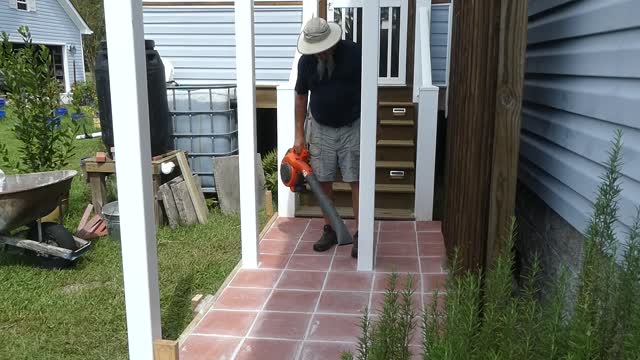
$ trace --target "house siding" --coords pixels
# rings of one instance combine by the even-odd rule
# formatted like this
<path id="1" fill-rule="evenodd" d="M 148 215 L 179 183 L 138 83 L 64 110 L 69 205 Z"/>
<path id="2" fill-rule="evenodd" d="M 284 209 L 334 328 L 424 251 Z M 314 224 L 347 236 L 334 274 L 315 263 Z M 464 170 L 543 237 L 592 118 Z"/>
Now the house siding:
<path id="1" fill-rule="evenodd" d="M 75 61 L 76 71 L 76 79 L 82 82 L 85 78 L 85 71 L 82 52 L 82 36 L 79 30 L 64 10 L 56 0 L 37 0 L 36 11 L 32 12 L 19 11 L 10 7 L 7 0 L 0 0 L 0 30 L 9 34 L 10 40 L 16 42 L 23 42 L 17 30 L 22 25 L 28 25 L 34 42 L 40 44 L 63 45 L 74 45 L 76 48 L 76 53 L 73 57 L 65 48 L 65 54 L 67 59 L 66 76 L 68 80 L 68 84 L 72 84 L 74 75 L 73 70 Z"/>
<path id="2" fill-rule="evenodd" d="M 144 21 L 145 37 L 155 41 L 157 50 L 163 58 L 169 60 L 175 68 L 174 79 L 180 84 L 223 84 L 234 83 L 236 78 L 235 59 L 235 31 L 233 7 L 223 6 L 185 7 L 151 6 L 144 5 Z M 255 8 L 255 28 L 256 80 L 258 84 L 275 84 L 288 81 L 296 48 L 296 44 L 302 21 L 302 6 L 261 6 Z"/>
<path id="3" fill-rule="evenodd" d="M 556 0 L 530 0 L 519 171 L 519 180 L 532 194 L 526 195 L 519 191 L 518 197 L 535 196 L 546 204 L 549 213 L 558 215 L 566 224 L 583 235 L 588 225 L 600 181 L 616 129 L 623 130 L 623 146 L 622 193 L 619 205 L 620 221 L 616 224 L 617 238 L 624 242 L 640 201 L 640 66 L 640 0 L 592 0 L 578 1 Z M 537 232 L 543 245 L 522 244 L 524 248 L 548 248 L 545 253 L 561 262 L 565 250 L 548 244 L 559 243 L 549 233 L 551 216 L 529 216 L 525 213 L 537 211 L 525 202 L 517 206 L 526 229 Z M 565 241 L 582 241 L 571 235 Z"/>
<path id="4" fill-rule="evenodd" d="M 447 75 L 447 71 L 449 52 L 450 12 L 451 8 L 451 4 L 442 4 L 440 5 L 432 5 L 431 18 L 431 53 L 432 75 L 432 82 L 437 86 L 445 86 L 448 82 Z"/>

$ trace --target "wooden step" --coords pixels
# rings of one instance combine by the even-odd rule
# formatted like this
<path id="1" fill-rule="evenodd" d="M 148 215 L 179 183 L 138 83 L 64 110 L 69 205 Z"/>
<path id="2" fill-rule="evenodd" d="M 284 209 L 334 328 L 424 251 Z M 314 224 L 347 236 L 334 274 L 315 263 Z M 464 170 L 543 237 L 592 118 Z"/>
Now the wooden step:
<path id="1" fill-rule="evenodd" d="M 395 120 L 397 119 L 389 119 L 387 120 L 381 120 L 380 123 L 383 126 L 398 126 L 400 127 L 405 126 L 409 126 L 413 127 L 414 125 L 414 120 L 409 120 L 401 119 Z"/>
<path id="2" fill-rule="evenodd" d="M 377 204 L 381 204 L 386 208 L 409 209 L 413 208 L 415 196 L 415 188 L 413 184 L 376 184 L 375 200 Z M 333 186 L 334 204 L 339 207 L 343 206 L 347 207 L 352 206 L 352 197 L 350 185 L 345 183 L 337 182 Z M 317 202 L 313 193 L 307 186 L 306 191 L 300 193 L 300 204 L 307 206 L 316 206 Z"/>
<path id="3" fill-rule="evenodd" d="M 379 101 L 378 105 L 381 107 L 414 107 L 415 103 L 408 101 Z"/>
<path id="4" fill-rule="evenodd" d="M 377 184 L 375 189 L 376 193 L 415 193 L 415 185 L 391 184 Z M 334 192 L 351 192 L 351 187 L 348 183 L 340 182 L 335 182 L 332 187 Z M 308 191 L 310 191 L 309 185 L 306 185 Z"/>
<path id="5" fill-rule="evenodd" d="M 415 164 L 410 161 L 378 161 L 376 164 L 376 184 L 398 184 L 415 185 Z"/>
<path id="6" fill-rule="evenodd" d="M 415 119 L 415 108 L 413 103 L 409 102 L 380 102 L 378 108 L 378 115 L 380 119 L 402 119 L 411 120 Z M 401 110 L 394 112 L 394 109 Z"/>
<path id="7" fill-rule="evenodd" d="M 400 119 L 396 120 L 380 120 L 380 140 L 414 140 L 416 136 L 416 133 L 413 120 Z"/>
<path id="8" fill-rule="evenodd" d="M 413 140 L 396 140 L 384 139 L 378 141 L 377 145 L 376 156 L 378 161 L 415 161 L 415 148 Z"/>
<path id="9" fill-rule="evenodd" d="M 376 167 L 382 169 L 415 169 L 415 163 L 411 161 L 377 161 L 376 163 Z"/>
<path id="10" fill-rule="evenodd" d="M 377 220 L 414 220 L 413 209 L 401 209 L 379 208 L 374 209 L 374 215 Z M 302 206 L 297 208 L 295 213 L 296 217 L 322 217 L 322 212 L 320 208 L 316 206 Z M 342 218 L 349 219 L 353 219 L 353 209 L 350 207 L 337 207 L 336 209 L 338 213 Z"/>
<path id="11" fill-rule="evenodd" d="M 414 147 L 414 141 L 412 140 L 379 140 L 376 144 L 380 147 L 399 147 L 410 148 Z"/>

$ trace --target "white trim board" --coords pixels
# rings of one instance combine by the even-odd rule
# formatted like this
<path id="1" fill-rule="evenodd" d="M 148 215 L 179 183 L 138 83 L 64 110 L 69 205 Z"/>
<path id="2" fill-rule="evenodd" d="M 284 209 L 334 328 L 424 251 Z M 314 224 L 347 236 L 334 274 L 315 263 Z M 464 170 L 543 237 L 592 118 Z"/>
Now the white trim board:
<path id="1" fill-rule="evenodd" d="M 80 32 L 80 33 L 84 35 L 89 35 L 94 33 L 89 27 L 84 20 L 80 15 L 72 4 L 70 0 L 57 0 L 57 1 L 73 22 L 76 26 Z"/>

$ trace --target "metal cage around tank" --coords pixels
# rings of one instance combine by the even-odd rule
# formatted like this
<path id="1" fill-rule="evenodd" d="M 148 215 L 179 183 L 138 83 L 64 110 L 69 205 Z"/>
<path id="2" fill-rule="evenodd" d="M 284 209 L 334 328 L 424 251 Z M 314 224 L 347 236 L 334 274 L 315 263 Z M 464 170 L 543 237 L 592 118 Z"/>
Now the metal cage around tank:
<path id="1" fill-rule="evenodd" d="M 170 146 L 174 149 L 187 151 L 189 163 L 193 173 L 199 176 L 204 193 L 216 193 L 213 165 L 213 158 L 238 154 L 238 131 L 236 85 L 212 85 L 208 86 L 194 85 L 192 86 L 167 86 L 167 90 L 169 113 L 171 121 L 170 131 Z"/>

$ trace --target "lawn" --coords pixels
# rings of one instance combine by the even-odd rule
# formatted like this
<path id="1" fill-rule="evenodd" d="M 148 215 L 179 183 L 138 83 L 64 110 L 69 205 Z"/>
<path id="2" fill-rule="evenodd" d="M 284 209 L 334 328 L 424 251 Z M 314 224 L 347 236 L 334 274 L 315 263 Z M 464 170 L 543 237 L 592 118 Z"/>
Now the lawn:
<path id="1" fill-rule="evenodd" d="M 21 359 L 127 359 L 127 344 L 120 246 L 109 237 L 94 240 L 94 248 L 71 270 L 45 270 L 26 264 L 18 257 L 0 251 L 0 347 L 0 358 Z M 176 339 L 191 320 L 191 299 L 196 293 L 213 294 L 240 259 L 240 222 L 238 216 L 226 216 L 214 207 L 206 224 L 171 229 L 167 227 L 157 231 L 163 338 Z M 69 229 L 74 229 L 84 208 L 90 200 L 90 191 L 80 172 L 72 184 L 70 206 L 65 223 Z M 80 170 L 80 159 L 101 149 L 100 139 L 77 140 L 77 151 L 68 169 Z M 6 118 L 0 122 L 0 139 L 14 149 L 18 146 L 10 130 L 10 120 Z M 260 213 L 261 224 L 266 224 L 266 215 Z"/>

